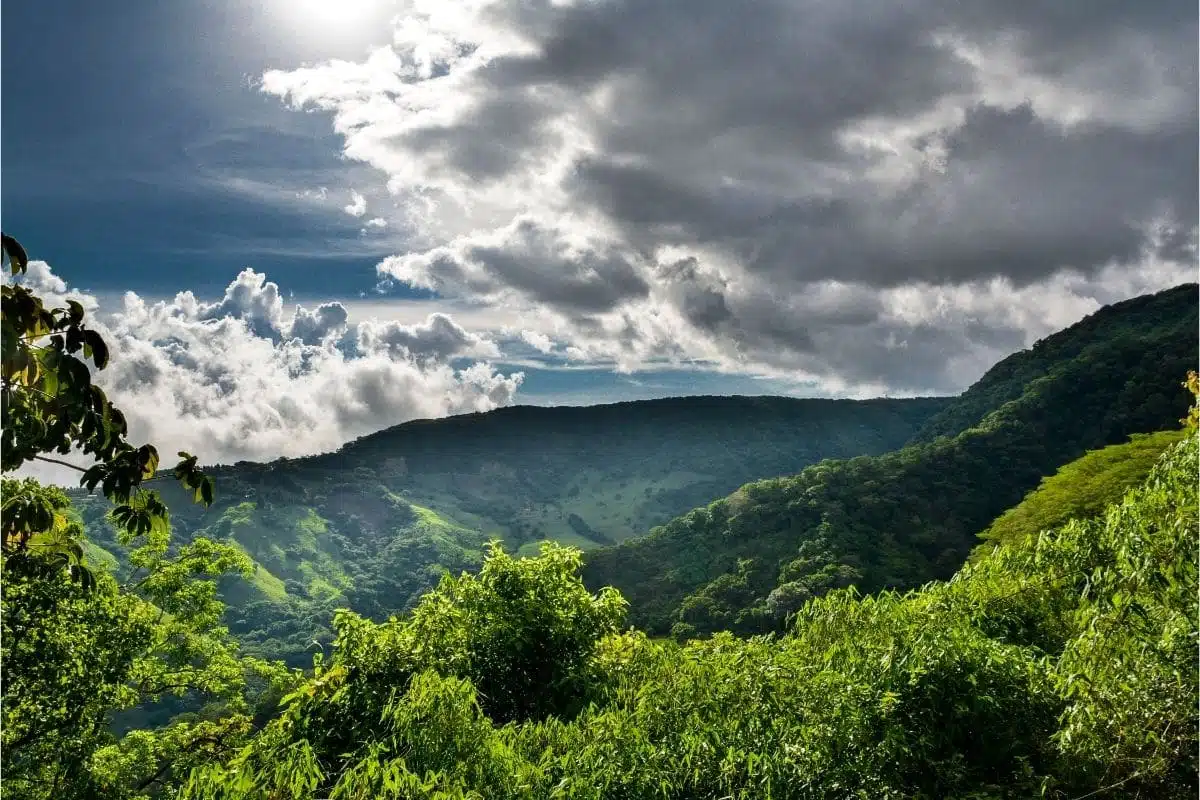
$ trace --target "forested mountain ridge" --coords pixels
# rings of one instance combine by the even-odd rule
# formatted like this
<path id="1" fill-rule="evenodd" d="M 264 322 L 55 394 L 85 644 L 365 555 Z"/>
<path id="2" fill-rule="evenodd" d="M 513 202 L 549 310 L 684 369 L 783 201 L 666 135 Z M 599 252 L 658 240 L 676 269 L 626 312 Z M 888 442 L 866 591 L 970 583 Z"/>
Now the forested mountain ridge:
<path id="1" fill-rule="evenodd" d="M 241 751 L 192 772 L 180 795 L 188 800 L 420 797 L 430 800 L 476 797 L 494 799 L 611 798 L 824 800 L 828 798 L 1014 798 L 1150 797 L 1180 800 L 1194 796 L 1197 773 L 1197 565 L 1197 438 L 1194 430 L 1168 449 L 1146 480 L 1096 520 L 1077 521 L 986 555 L 945 583 L 865 597 L 847 588 L 807 602 L 782 637 L 741 639 L 725 633 L 681 646 L 651 640 L 639 631 L 621 632 L 621 597 L 610 589 L 593 596 L 575 576 L 578 559 L 562 549 L 520 561 L 494 552 L 478 576 L 449 577 L 407 618 L 376 625 L 347 612 L 337 619 L 338 646 L 307 683 L 285 699 L 279 713 Z"/>
<path id="2" fill-rule="evenodd" d="M 730 496 L 682 516 L 642 538 L 588 553 L 583 577 L 591 587 L 616 586 L 631 603 L 631 620 L 652 634 L 672 631 L 679 638 L 721 630 L 750 633 L 776 629 L 806 601 L 831 589 L 852 584 L 868 592 L 890 587 L 913 587 L 950 576 L 966 560 L 979 532 L 1059 467 L 1091 449 L 1125 440 L 1130 434 L 1174 427 L 1188 397 L 1178 381 L 1197 364 L 1197 286 L 1188 285 L 1107 307 L 1028 352 L 1008 358 L 944 411 L 919 440 L 895 453 L 819 463 L 794 476 L 748 483 Z M 950 438 L 932 432 L 954 428 L 979 409 L 986 409 L 968 428 Z M 1017 397 L 1011 400 L 1012 387 L 1028 377 Z"/>
<path id="3" fill-rule="evenodd" d="M 976 382 L 923 425 L 913 442 L 930 441 L 940 436 L 954 436 L 979 422 L 989 413 L 1022 395 L 1031 381 L 1044 376 L 1063 362 L 1078 358 L 1090 347 L 1124 337 L 1136 339 L 1151 335 L 1165 323 L 1195 309 L 1200 298 L 1200 284 L 1184 284 L 1156 293 L 1137 297 L 1108 305 L 1068 327 L 1038 341 L 1029 349 L 1016 352 L 996 363 Z M 1151 393 L 1162 403 L 1177 401 L 1176 385 L 1140 386 L 1130 388 Z M 1149 415 L 1140 424 L 1155 425 L 1159 417 Z"/>
<path id="4" fill-rule="evenodd" d="M 586 407 L 511 407 L 485 413 L 408 423 L 349 443 L 336 453 L 264 464 L 242 463 L 209 469 L 216 486 L 215 502 L 208 510 L 189 505 L 182 491 L 164 487 L 178 541 L 204 536 L 237 543 L 257 564 L 252 578 L 230 577 L 222 584 L 231 629 L 258 654 L 307 664 L 313 639 L 325 640 L 332 611 L 345 605 L 376 619 L 404 609 L 436 584 L 443 570 L 474 569 L 481 563 L 486 540 L 500 537 L 510 549 L 536 553 L 538 541 L 549 539 L 585 549 L 619 541 L 757 478 L 791 473 L 824 459 L 885 452 L 901 445 L 949 401 L 945 398 L 852 401 L 771 397 L 687 397 Z M 105 503 L 72 491 L 73 500 L 89 534 L 91 559 L 112 561 L 123 552 L 103 518 Z"/>

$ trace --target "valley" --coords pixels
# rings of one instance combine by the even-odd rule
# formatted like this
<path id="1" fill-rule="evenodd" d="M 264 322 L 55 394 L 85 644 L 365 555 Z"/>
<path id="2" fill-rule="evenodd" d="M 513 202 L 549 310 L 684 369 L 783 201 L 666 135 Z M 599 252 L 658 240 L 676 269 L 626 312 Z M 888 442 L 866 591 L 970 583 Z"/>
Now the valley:
<path id="1" fill-rule="evenodd" d="M 253 576 L 222 579 L 228 624 L 249 652 L 302 666 L 333 637 L 329 622 L 336 608 L 347 607 L 375 621 L 406 612 L 448 572 L 476 569 L 493 538 L 518 555 L 534 555 L 547 540 L 587 551 L 583 576 L 590 587 L 615 586 L 631 601 L 631 621 L 653 635 L 685 638 L 727 629 L 746 634 L 774 631 L 805 600 L 849 583 L 869 591 L 947 578 L 965 561 L 988 525 L 1058 468 L 1092 449 L 1171 426 L 1187 398 L 1175 379 L 1194 363 L 1195 289 L 1187 286 L 1113 305 L 999 363 L 959 397 L 855 401 L 752 397 L 690 397 L 586 407 L 520 407 L 404 425 L 365 437 L 324 456 L 213 467 L 217 501 L 207 509 L 190 504 L 173 486 L 163 487 L 179 543 L 201 536 L 236 543 L 255 563 Z M 103 518 L 105 504 L 72 492 L 94 558 L 116 565 L 124 553 Z"/>
<path id="2" fill-rule="evenodd" d="M 752 480 L 795 472 L 823 460 L 884 453 L 902 445 L 950 402 L 943 398 L 853 401 L 754 397 L 689 397 L 588 407 L 515 407 L 479 414 L 410 423 L 349 443 L 337 453 L 265 464 L 244 463 L 211 468 L 217 498 L 208 510 L 188 503 L 183 493 L 168 485 L 163 490 L 180 544 L 201 535 L 235 542 L 256 562 L 251 579 L 229 578 L 222 585 L 230 626 L 252 651 L 302 666 L 311 658 L 312 642 L 328 642 L 331 611 L 344 605 L 377 620 L 410 608 L 444 573 L 479 567 L 487 541 L 498 538 L 511 551 L 536 555 L 541 542 L 552 541 L 588 550 L 625 541 Z M 124 553 L 104 519 L 105 505 L 77 491 L 71 496 L 88 531 L 94 557 L 114 564 Z"/>

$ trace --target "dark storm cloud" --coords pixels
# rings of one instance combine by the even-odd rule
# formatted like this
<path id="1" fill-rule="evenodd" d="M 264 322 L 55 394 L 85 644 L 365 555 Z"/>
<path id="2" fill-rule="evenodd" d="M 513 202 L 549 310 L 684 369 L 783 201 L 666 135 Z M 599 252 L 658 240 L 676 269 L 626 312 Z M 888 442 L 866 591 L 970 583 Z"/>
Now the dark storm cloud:
<path id="1" fill-rule="evenodd" d="M 1103 127 L 1067 132 L 1038 118 L 1028 105 L 1009 110 L 981 105 L 967 111 L 964 123 L 946 136 L 945 168 L 892 195 L 884 194 L 869 182 L 845 183 L 837 196 L 781 200 L 757 214 L 752 202 L 741 204 L 717 191 L 705 192 L 655 168 L 589 162 L 576 171 L 574 191 L 629 229 L 632 239 L 722 247 L 737 256 L 748 269 L 794 280 L 842 279 L 889 286 L 914 280 L 966 280 L 1003 275 L 1023 284 L 1065 267 L 1087 270 L 1136 258 L 1146 239 L 1146 226 L 1165 211 L 1180 222 L 1197 218 L 1195 134 L 1143 134 Z M 1181 254 L 1188 237 L 1179 231 L 1168 243 L 1171 255 Z"/>
<path id="2" fill-rule="evenodd" d="M 520 218 L 487 240 L 471 241 L 437 249 L 427 253 L 391 259 L 380 266 L 381 272 L 402 281 L 442 291 L 468 292 L 479 298 L 507 292 L 569 312 L 586 314 L 611 310 L 624 301 L 643 298 L 649 293 L 649 284 L 627 256 L 615 250 L 567 241 L 556 228 L 528 218 Z"/>
<path id="3" fill-rule="evenodd" d="M 335 112 L 351 156 L 389 171 L 389 189 L 422 208 L 424 249 L 386 259 L 379 273 L 398 281 L 485 303 L 517 301 L 556 316 L 582 348 L 610 359 L 680 351 L 877 386 L 957 388 L 980 363 L 1070 320 L 1056 309 L 1082 313 L 1124 292 L 1157 288 L 1194 264 L 1197 214 L 1197 12 L 1194 3 L 1072 2 L 808 0 L 606 0 L 578 2 L 495 0 L 476 12 L 412 12 L 395 47 L 398 61 L 459 47 L 435 79 L 368 98 L 337 89 L 341 67 L 268 75 L 269 92 Z M 946 293 L 924 306 L 904 293 L 915 288 Z M 1001 310 L 979 312 L 982 296 Z"/>
<path id="4" fill-rule="evenodd" d="M 464 123 L 453 125 L 439 125 L 417 128 L 402 136 L 404 147 L 431 157 L 436 154 L 446 165 L 472 180 L 487 180 L 508 174 L 525 160 L 548 146 L 552 134 L 542 128 L 541 123 L 546 117 L 546 104 L 526 92 L 513 91 L 481 101 Z"/>
<path id="5" fill-rule="evenodd" d="M 1136 256 L 1151 217 L 1166 212 L 1189 224 L 1196 217 L 1195 4 L 964 3 L 941 15 L 934 4 L 883 5 L 710 2 L 631 2 L 580 5 L 565 12 L 536 55 L 495 71 L 514 80 L 592 87 L 609 78 L 621 84 L 612 116 L 598 122 L 602 152 L 633 160 L 633 165 L 593 156 L 579 162 L 571 188 L 582 202 L 593 204 L 629 229 L 630 238 L 727 245 L 751 267 L 811 279 L 839 277 L 889 284 L 915 278 L 957 280 L 1005 274 L 1020 280 L 1033 279 L 1065 266 L 1087 269 Z M 985 41 L 1009 33 L 1043 79 L 1079 74 L 1115 103 L 1138 86 L 1136 70 L 1107 70 L 1106 59 L 1140 43 L 1140 56 L 1160 60 L 1171 83 L 1187 88 L 1188 105 L 1160 130 L 1129 130 L 1100 121 L 1069 129 L 1036 115 L 1029 105 L 1003 109 L 979 103 L 946 129 L 946 171 L 929 171 L 904 191 L 892 192 L 863 176 L 861 156 L 837 148 L 830 137 L 866 117 L 902 117 L 931 109 L 946 95 L 973 87 L 972 69 L 933 38 L 940 31 L 956 32 Z M 743 157 L 720 158 L 722 137 L 746 155 L 774 154 L 786 172 L 788 159 L 814 159 L 813 167 L 845 168 L 845 175 L 811 194 L 803 184 L 784 186 L 755 205 L 725 196 L 720 177 L 752 169 Z"/>
<path id="6" fill-rule="evenodd" d="M 621 103 L 604 128 L 609 150 L 640 149 L 657 136 L 684 132 L 689 140 L 720 134 L 734 127 L 760 131 L 773 139 L 802 135 L 793 145 L 820 148 L 839 120 L 880 113 L 906 114 L 921 109 L 930 97 L 967 88 L 972 80 L 969 68 L 946 58 L 929 36 L 929 21 L 912 4 L 763 2 L 747 0 L 693 0 L 672 2 L 632 0 L 571 5 L 551 13 L 537 34 L 537 53 L 497 60 L 486 73 L 492 85 L 503 91 L 514 85 L 563 85 L 578 93 L 612 80 L 622 81 Z M 641 125 L 647 114 L 666 129 Z"/>
<path id="7" fill-rule="evenodd" d="M 584 311 L 599 311 L 611 308 L 622 300 L 646 296 L 649 287 L 630 262 L 619 252 L 572 247 L 556 237 L 556 232 L 532 220 L 521 220 L 509 230 L 505 241 L 494 244 L 469 247 L 468 255 L 501 283 L 515 288 L 542 302 Z"/>

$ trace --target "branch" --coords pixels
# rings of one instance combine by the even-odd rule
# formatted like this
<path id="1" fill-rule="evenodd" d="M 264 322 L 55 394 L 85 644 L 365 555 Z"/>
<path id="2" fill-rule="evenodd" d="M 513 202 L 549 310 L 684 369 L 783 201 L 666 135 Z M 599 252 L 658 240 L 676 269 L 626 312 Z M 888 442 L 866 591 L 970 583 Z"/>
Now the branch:
<path id="1" fill-rule="evenodd" d="M 163 783 L 163 778 L 174 764 L 174 760 L 169 758 L 164 760 L 156 771 L 138 783 L 135 788 L 138 791 L 144 790 L 154 783 Z M 212 734 L 194 739 L 183 748 L 183 752 L 189 753 L 205 744 L 213 744 L 218 745 L 225 744 L 220 736 Z M 174 756 L 178 758 L 178 752 Z"/>
<path id="2" fill-rule="evenodd" d="M 1084 800 L 1087 798 L 1110 791 L 1121 786 L 1130 781 L 1141 776 L 1141 772 L 1135 772 L 1124 779 L 1108 786 L 1103 786 L 1095 790 L 1071 799 L 1074 800 Z"/>
<path id="3" fill-rule="evenodd" d="M 131 570 L 130 573 L 121 585 L 121 589 L 129 589 L 133 580 L 144 568 L 143 566 L 137 566 Z M 149 577 L 148 575 L 147 578 L 140 581 L 131 588 L 135 589 L 139 588 Z"/>
<path id="4" fill-rule="evenodd" d="M 6 380 L 4 380 L 4 387 L 16 391 L 26 391 L 38 394 L 49 400 L 56 400 L 58 396 L 50 394 L 42 390 L 24 383 L 16 383 Z"/>
<path id="5" fill-rule="evenodd" d="M 39 455 L 33 455 L 33 459 L 56 464 L 70 468 L 82 473 L 86 473 L 88 469 L 83 467 L 57 459 Z M 173 477 L 170 472 L 163 471 L 159 471 L 153 476 L 142 480 L 134 486 L 139 487 L 144 484 L 168 479 Z"/>
<path id="6" fill-rule="evenodd" d="M 39 455 L 34 455 L 33 459 L 56 464 L 70 468 L 78 471 L 82 473 L 88 472 L 86 468 L 57 459 Z"/>

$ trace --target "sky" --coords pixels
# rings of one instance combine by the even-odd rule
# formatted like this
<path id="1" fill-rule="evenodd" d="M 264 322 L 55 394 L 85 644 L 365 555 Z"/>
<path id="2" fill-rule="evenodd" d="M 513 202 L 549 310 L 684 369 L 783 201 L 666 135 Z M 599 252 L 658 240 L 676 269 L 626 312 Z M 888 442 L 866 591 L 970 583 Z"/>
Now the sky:
<path id="1" fill-rule="evenodd" d="M 20 239 L 36 262 L 28 280 L 50 296 L 82 298 L 114 345 L 112 365 L 97 377 L 129 417 L 132 435 L 198 453 L 205 464 L 312 454 L 408 419 L 484 410 L 507 404 L 582 404 L 683 394 L 778 394 L 857 397 L 959 393 L 999 359 L 1113 302 L 1197 278 L 1197 7 L 1193 1 L 929 0 L 241 0 L 152 1 L 12 0 L 0 20 L 0 211 L 5 231 Z"/>

